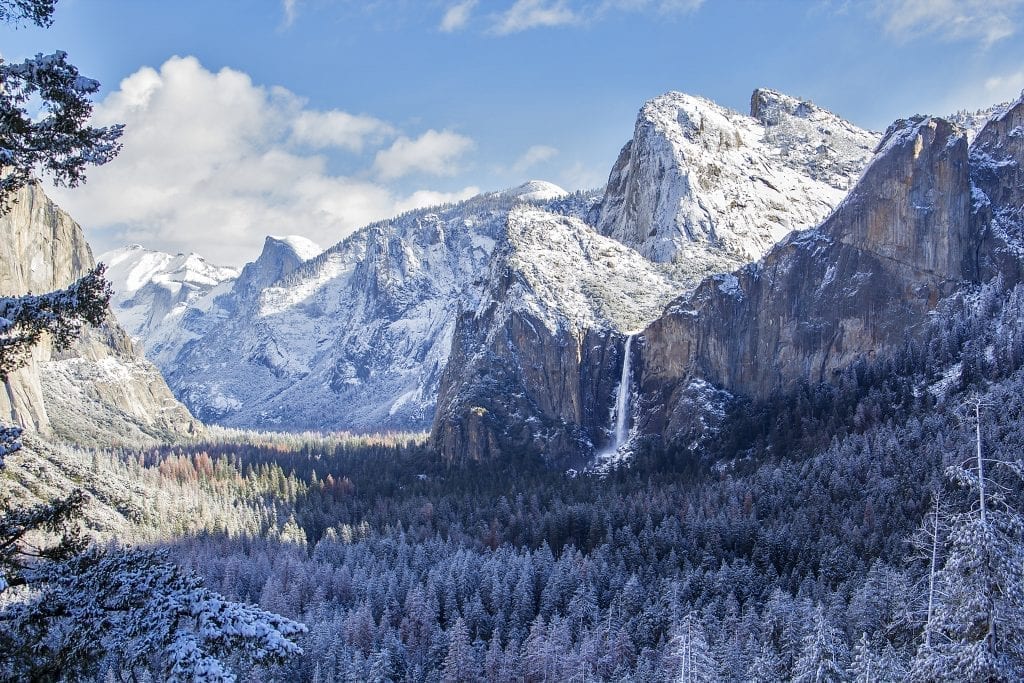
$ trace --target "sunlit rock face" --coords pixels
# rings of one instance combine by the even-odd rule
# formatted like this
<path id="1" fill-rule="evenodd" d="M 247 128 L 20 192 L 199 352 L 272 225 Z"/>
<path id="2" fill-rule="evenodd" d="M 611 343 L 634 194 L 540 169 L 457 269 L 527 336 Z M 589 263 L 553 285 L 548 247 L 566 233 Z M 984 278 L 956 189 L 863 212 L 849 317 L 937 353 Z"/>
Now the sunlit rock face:
<path id="1" fill-rule="evenodd" d="M 195 430 L 199 426 L 185 408 L 175 400 L 158 370 L 145 359 L 111 314 L 100 329 L 87 329 L 70 350 L 55 355 L 45 342 L 34 350 L 31 364 L 11 375 L 0 398 L 0 412 L 4 420 L 45 433 L 51 433 L 82 443 L 118 444 L 165 438 Z M 37 185 L 21 189 L 11 210 L 0 218 L 0 293 L 12 295 L 47 292 L 67 286 L 94 267 L 93 255 L 78 224 L 48 198 Z"/>
<path id="2" fill-rule="evenodd" d="M 1020 226 L 1019 172 L 1020 148 L 1010 124 L 1023 106 L 1019 105 L 987 125 L 969 149 L 966 132 L 943 119 L 919 117 L 894 124 L 883 138 L 877 155 L 852 193 L 818 229 L 790 235 L 756 264 L 705 281 L 694 293 L 677 299 L 641 336 L 641 428 L 646 434 L 670 437 L 687 427 L 694 416 L 682 396 L 695 382 L 706 382 L 735 393 L 762 399 L 800 380 L 825 381 L 855 360 L 894 349 L 919 330 L 938 302 L 958 289 L 1004 270 L 1010 278 L 1018 268 L 1010 256 L 1018 249 L 1012 235 Z M 995 148 L 1003 154 L 999 163 L 979 165 Z M 1003 216 L 1004 224 L 995 226 L 987 216 Z"/>

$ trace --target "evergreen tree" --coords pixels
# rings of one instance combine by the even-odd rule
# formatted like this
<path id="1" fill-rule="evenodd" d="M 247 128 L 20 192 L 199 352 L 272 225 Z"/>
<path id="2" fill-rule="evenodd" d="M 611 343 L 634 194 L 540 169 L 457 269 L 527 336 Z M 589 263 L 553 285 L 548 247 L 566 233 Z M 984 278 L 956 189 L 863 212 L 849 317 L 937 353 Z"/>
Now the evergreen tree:
<path id="1" fill-rule="evenodd" d="M 21 63 L 8 63 L 0 58 L 0 213 L 8 208 L 16 191 L 34 180 L 39 170 L 51 175 L 55 182 L 73 187 L 85 180 L 85 166 L 105 164 L 119 152 L 122 125 L 98 128 L 86 125 L 93 109 L 90 97 L 99 90 L 100 84 L 95 80 L 81 76 L 75 66 L 68 62 L 66 52 L 58 51 L 48 55 L 39 54 Z M 42 27 L 51 26 L 56 0 L 0 0 L 0 22 L 15 25 L 30 23 Z"/>
<path id="2" fill-rule="evenodd" d="M 948 478 L 968 494 L 959 508 L 950 512 L 943 564 L 935 573 L 934 605 L 912 667 L 912 675 L 919 680 L 947 680 L 953 678 L 976 681 L 1012 681 L 1024 679 L 1024 522 L 1013 502 L 1014 482 L 1019 483 L 1024 473 L 1021 463 L 984 456 L 981 429 L 981 401 L 972 401 L 975 424 L 975 452 L 971 459 L 947 469 Z"/>
<path id="3" fill-rule="evenodd" d="M 711 683 L 718 680 L 718 667 L 712 655 L 704 634 L 704 627 L 693 612 L 687 614 L 677 626 L 671 644 L 676 673 L 672 680 L 682 683 Z"/>
<path id="4" fill-rule="evenodd" d="M 845 650 L 842 634 L 831 625 L 820 602 L 814 614 L 813 622 L 803 641 L 803 647 L 792 672 L 792 680 L 796 683 L 823 683 L 840 682 L 846 680 L 843 665 Z"/>
<path id="5" fill-rule="evenodd" d="M 442 683 L 473 683 L 480 679 L 480 672 L 473 648 L 469 640 L 469 634 L 463 619 L 459 617 L 448 633 L 449 643 L 447 654 L 445 658 L 441 677 Z"/>

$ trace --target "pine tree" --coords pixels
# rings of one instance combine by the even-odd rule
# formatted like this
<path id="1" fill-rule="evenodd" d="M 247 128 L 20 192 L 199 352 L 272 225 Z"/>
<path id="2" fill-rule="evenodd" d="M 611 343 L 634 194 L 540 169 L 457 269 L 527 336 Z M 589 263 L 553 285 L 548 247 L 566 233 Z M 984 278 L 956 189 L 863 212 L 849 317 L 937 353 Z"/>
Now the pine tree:
<path id="1" fill-rule="evenodd" d="M 1003 481 L 1020 481 L 1024 476 L 1023 464 L 984 456 L 981 430 L 981 402 L 976 400 L 971 403 L 975 426 L 974 456 L 961 464 L 947 468 L 947 477 L 968 494 L 964 504 L 950 513 L 942 566 L 936 571 L 933 608 L 912 666 L 912 676 L 918 680 L 943 680 L 1012 681 L 1024 679 L 1024 520 L 1010 498 L 1015 489 Z"/>
<path id="2" fill-rule="evenodd" d="M 449 631 L 449 645 L 442 672 L 441 683 L 472 683 L 480 679 L 480 672 L 473 648 L 469 640 L 469 634 L 463 619 L 459 617 Z"/>
<path id="3" fill-rule="evenodd" d="M 764 642 L 761 646 L 757 654 L 754 658 L 747 673 L 746 680 L 759 683 L 780 683 L 786 679 L 784 664 L 779 654 L 770 643 Z"/>
<path id="4" fill-rule="evenodd" d="M 673 679 L 679 683 L 709 683 L 718 680 L 717 671 L 718 667 L 712 655 L 704 634 L 704 627 L 693 612 L 687 614 L 677 626 L 670 645 L 677 673 Z"/>
<path id="5" fill-rule="evenodd" d="M 819 603 L 815 612 L 813 623 L 804 638 L 802 650 L 794 666 L 791 679 L 796 683 L 821 683 L 838 682 L 846 680 L 842 662 L 845 654 L 845 646 L 841 633 L 831 625 L 824 611 L 823 606 Z"/>
<path id="6" fill-rule="evenodd" d="M 0 59 L 0 213 L 8 208 L 15 192 L 34 180 L 40 170 L 50 174 L 55 182 L 73 187 L 85 180 L 85 166 L 105 164 L 120 152 L 119 139 L 124 128 L 119 125 L 99 129 L 87 125 L 92 109 L 91 97 L 99 90 L 100 84 L 95 80 L 81 76 L 62 50 L 48 55 L 39 54 L 21 63 L 8 63 Z M 51 26 L 56 0 L 1 0 L 0 5 L 0 23 L 19 25 L 30 23 L 44 28 Z"/>

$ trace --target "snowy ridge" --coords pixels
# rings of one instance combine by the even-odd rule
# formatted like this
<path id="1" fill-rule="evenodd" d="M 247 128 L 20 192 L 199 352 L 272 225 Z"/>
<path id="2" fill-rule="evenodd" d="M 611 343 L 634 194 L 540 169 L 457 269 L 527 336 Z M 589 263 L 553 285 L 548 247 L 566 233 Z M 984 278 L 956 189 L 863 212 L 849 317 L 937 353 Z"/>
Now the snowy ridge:
<path id="1" fill-rule="evenodd" d="M 184 318 L 196 335 L 162 365 L 178 395 L 203 419 L 233 426 L 275 426 L 281 428 L 368 431 L 383 429 L 423 429 L 431 423 L 437 392 L 437 385 L 448 358 L 455 321 L 460 311 L 475 308 L 487 281 L 483 278 L 496 244 L 505 232 L 508 213 L 527 196 L 549 196 L 572 203 L 563 190 L 547 183 L 530 183 L 510 191 L 482 195 L 461 203 L 413 211 L 368 226 L 318 255 L 281 270 L 279 241 L 269 238 L 263 255 L 244 270 L 229 292 L 197 303 Z"/>
<path id="2" fill-rule="evenodd" d="M 700 97 L 671 92 L 651 100 L 640 110 L 633 139 L 624 147 L 609 178 L 607 191 L 597 216 L 598 231 L 636 249 L 649 259 L 660 262 L 687 261 L 695 245 L 716 250 L 736 264 L 756 259 L 790 230 L 814 227 L 839 203 L 859 176 L 877 144 L 878 134 L 866 132 L 814 105 L 767 90 L 757 90 L 752 99 L 752 116 L 737 114 Z"/>
<path id="3" fill-rule="evenodd" d="M 566 327 L 577 331 L 596 328 L 624 332 L 640 329 L 660 314 L 665 305 L 682 291 L 701 280 L 697 274 L 687 283 L 673 277 L 673 269 L 647 260 L 637 252 L 612 239 L 603 236 L 577 218 L 554 214 L 539 207 L 517 207 L 508 217 L 508 231 L 502 254 L 495 258 L 496 267 L 514 272 L 517 277 L 509 291 L 502 294 L 496 303 L 500 306 L 527 312 L 544 323 L 553 334 Z M 491 305 L 485 296 L 480 306 Z"/>
<path id="4" fill-rule="evenodd" d="M 190 306 L 195 306 L 206 295 L 239 275 L 239 269 L 213 265 L 195 253 L 173 255 L 168 253 L 146 249 L 139 244 L 102 253 L 97 260 L 107 265 L 107 278 L 111 281 L 114 291 L 111 303 L 119 322 L 133 338 L 144 341 L 148 351 L 154 348 L 174 347 L 182 329 L 180 318 Z"/>

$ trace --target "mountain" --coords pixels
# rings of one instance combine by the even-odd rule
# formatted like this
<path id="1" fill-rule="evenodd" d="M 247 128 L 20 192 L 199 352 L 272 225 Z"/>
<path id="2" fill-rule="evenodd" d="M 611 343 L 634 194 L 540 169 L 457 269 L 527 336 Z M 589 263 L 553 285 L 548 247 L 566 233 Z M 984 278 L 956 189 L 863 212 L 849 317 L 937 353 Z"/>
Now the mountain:
<path id="1" fill-rule="evenodd" d="M 158 370 L 141 353 L 111 313 L 107 323 L 96 329 L 86 329 L 70 350 L 55 355 L 44 343 L 34 350 L 31 364 L 12 374 L 0 399 L 0 408 L 5 420 L 78 443 L 144 443 L 194 431 L 199 426 L 185 408 L 175 400 Z M 34 185 L 19 190 L 13 208 L 0 218 L 0 292 L 10 295 L 46 292 L 65 287 L 95 266 L 93 255 L 78 224 Z"/>
<path id="2" fill-rule="evenodd" d="M 894 123 L 883 137 L 873 160 L 846 199 L 817 229 L 790 234 L 760 260 L 731 273 L 713 275 L 676 299 L 633 339 L 610 327 L 613 338 L 588 342 L 586 350 L 620 358 L 596 369 L 564 367 L 560 382 L 585 386 L 576 414 L 542 435 L 554 448 L 516 438 L 515 429 L 547 411 L 531 405 L 488 422 L 491 406 L 551 393 L 549 376 L 525 373 L 526 383 L 493 382 L 491 396 L 481 399 L 474 382 L 449 372 L 452 384 L 442 387 L 442 396 L 464 396 L 464 400 L 449 400 L 434 429 L 437 444 L 449 459 L 485 458 L 503 450 L 558 454 L 568 462 L 589 452 L 579 433 L 588 429 L 588 414 L 606 414 L 616 395 L 629 396 L 629 419 L 635 438 L 668 441 L 703 431 L 733 396 L 763 401 L 805 383 L 830 382 L 857 361 L 888 357 L 926 331 L 943 302 L 967 294 L 978 284 L 997 278 L 1003 287 L 1020 281 L 1024 242 L 1022 165 L 1024 157 L 1024 100 L 995 113 L 968 145 L 968 132 L 944 119 L 920 116 Z M 479 334 L 457 358 L 461 366 L 475 349 L 490 349 Z M 484 370 L 503 378 L 508 374 L 502 363 L 489 363 Z M 525 357 L 520 368 L 545 366 Z M 619 381 L 628 383 L 628 391 L 610 390 Z M 603 445 L 592 438 L 591 454 Z M 521 351 L 526 343 L 510 344 Z"/>
<path id="3" fill-rule="evenodd" d="M 232 426 L 361 431 L 426 429 L 432 423 L 439 379 L 449 356 L 456 318 L 463 309 L 475 309 L 487 282 L 485 275 L 496 242 L 502 237 L 510 210 L 521 203 L 542 205 L 567 214 L 585 214 L 595 200 L 585 195 L 572 196 L 550 183 L 533 181 L 509 190 L 485 194 L 460 203 L 413 211 L 366 227 L 313 258 L 274 238 L 269 238 L 259 259 L 245 267 L 227 291 L 213 291 L 196 301 L 178 318 L 180 348 L 156 356 L 177 395 L 202 419 Z"/>
<path id="4" fill-rule="evenodd" d="M 666 314 L 643 331 L 640 356 L 638 429 L 641 433 L 673 436 L 694 418 L 682 396 L 695 381 L 761 400 L 800 381 L 825 382 L 858 359 L 890 354 L 923 330 L 942 299 L 999 275 L 1007 285 L 1019 281 L 1024 218 L 1021 168 L 1024 161 L 1024 100 L 991 118 L 968 147 L 966 131 L 943 119 L 920 117 L 894 123 L 883 139 L 878 154 L 848 198 L 818 229 L 792 236 L 771 250 L 764 259 L 733 274 L 709 279 L 692 294 L 673 302 Z"/>
<path id="5" fill-rule="evenodd" d="M 625 339 L 657 319 L 670 301 L 695 288 L 706 276 L 729 271 L 764 253 L 778 237 L 794 227 L 810 227 L 835 207 L 867 162 L 878 138 L 811 104 L 759 89 L 752 98 L 752 116 L 737 115 L 701 98 L 671 92 L 647 103 L 639 113 L 635 136 L 623 149 L 600 203 L 587 215 L 595 224 L 554 220 L 540 212 L 513 212 L 502 248 L 496 250 L 482 304 L 460 318 L 451 359 L 443 379 L 432 436 L 443 457 L 449 461 L 476 460 L 523 452 L 557 455 L 569 463 L 614 450 L 630 369 Z M 689 224 L 696 206 L 702 219 Z"/>
<path id="6" fill-rule="evenodd" d="M 595 222 L 597 229 L 658 262 L 688 261 L 696 248 L 716 249 L 739 265 L 757 258 L 791 230 L 813 227 L 830 213 L 856 181 L 878 141 L 877 134 L 860 129 L 816 105 L 761 88 L 752 94 L 750 116 L 727 110 L 703 98 L 671 91 L 644 104 L 637 118 L 634 136 L 623 148 L 613 168 Z"/>
<path id="7" fill-rule="evenodd" d="M 156 362 L 165 355 L 167 347 L 174 349 L 181 317 L 187 309 L 219 286 L 238 277 L 239 269 L 212 265 L 197 254 L 172 254 L 146 249 L 140 245 L 133 245 L 101 254 L 97 261 L 107 264 L 107 277 L 115 288 L 111 304 L 119 322 L 133 338 L 143 341 L 148 357 Z"/>
<path id="8" fill-rule="evenodd" d="M 506 229 L 492 258 L 487 279 L 489 284 L 475 309 L 459 317 L 452 352 L 443 376 L 433 432 L 434 441 L 447 460 L 495 458 L 524 449 L 576 453 L 608 440 L 605 431 L 612 406 L 594 398 L 614 395 L 613 370 L 620 359 L 617 341 L 623 332 L 637 329 L 655 316 L 687 283 L 678 279 L 672 269 L 650 261 L 616 241 L 599 234 L 578 218 L 556 214 L 539 207 L 516 207 L 508 216 Z"/>

